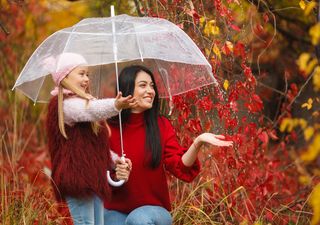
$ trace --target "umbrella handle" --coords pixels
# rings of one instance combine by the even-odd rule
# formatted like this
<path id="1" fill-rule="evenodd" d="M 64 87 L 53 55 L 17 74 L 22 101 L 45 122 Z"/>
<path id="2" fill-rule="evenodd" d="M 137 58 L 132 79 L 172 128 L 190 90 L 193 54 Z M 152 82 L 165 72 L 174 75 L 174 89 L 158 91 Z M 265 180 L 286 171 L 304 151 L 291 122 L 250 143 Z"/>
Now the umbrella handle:
<path id="1" fill-rule="evenodd" d="M 111 186 L 118 187 L 122 186 L 124 184 L 125 180 L 113 181 L 110 175 L 110 171 L 108 169 L 107 174 L 107 178 L 108 182 Z"/>
<path id="2" fill-rule="evenodd" d="M 111 171 L 107 170 L 107 178 L 108 182 L 111 186 L 118 187 L 122 186 L 124 184 L 125 180 L 121 180 L 117 181 L 112 180 L 111 175 L 110 177 L 110 172 Z M 121 161 L 125 162 L 125 156 L 123 156 L 125 155 L 121 156 Z"/>

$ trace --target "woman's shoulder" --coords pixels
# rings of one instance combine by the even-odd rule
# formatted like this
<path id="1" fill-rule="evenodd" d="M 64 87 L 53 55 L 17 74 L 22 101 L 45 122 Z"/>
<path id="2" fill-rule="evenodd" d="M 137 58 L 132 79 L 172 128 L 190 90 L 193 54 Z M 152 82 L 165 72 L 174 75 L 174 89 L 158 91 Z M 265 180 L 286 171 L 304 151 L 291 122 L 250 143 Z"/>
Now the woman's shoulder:
<path id="1" fill-rule="evenodd" d="M 172 125 L 170 121 L 166 116 L 161 115 L 159 116 L 158 117 L 158 122 L 159 126 L 168 127 L 172 127 Z"/>

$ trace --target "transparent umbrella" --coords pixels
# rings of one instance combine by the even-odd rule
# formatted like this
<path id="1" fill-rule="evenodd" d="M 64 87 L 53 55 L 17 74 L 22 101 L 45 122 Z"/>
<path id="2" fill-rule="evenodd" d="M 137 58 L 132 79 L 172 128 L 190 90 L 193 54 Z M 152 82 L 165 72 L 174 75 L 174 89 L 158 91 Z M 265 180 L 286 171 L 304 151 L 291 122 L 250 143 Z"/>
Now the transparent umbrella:
<path id="1" fill-rule="evenodd" d="M 56 57 L 65 52 L 70 52 L 77 53 L 84 56 L 89 65 L 93 66 L 92 79 L 92 85 L 91 89 L 96 97 L 105 97 L 106 92 L 105 81 L 115 80 L 115 64 L 119 63 L 119 70 L 126 64 L 125 62 L 143 64 L 151 69 L 155 74 L 160 97 L 168 97 L 180 94 L 215 82 L 210 65 L 199 49 L 186 33 L 172 23 L 164 19 L 144 17 L 133 17 L 126 15 L 117 16 L 105 18 L 88 18 L 83 20 L 71 27 L 60 30 L 51 35 L 37 48 L 28 61 L 19 76 L 13 88 L 18 89 L 35 102 L 47 102 L 50 97 L 50 90 L 55 86 L 50 75 L 52 69 L 45 66 L 45 62 L 48 57 Z M 55 70 L 59 70 L 59 64 L 57 62 Z"/>
<path id="2" fill-rule="evenodd" d="M 33 53 L 20 74 L 13 88 L 21 91 L 35 102 L 47 102 L 50 98 L 50 92 L 54 87 L 54 83 L 49 73 L 59 71 L 59 61 L 54 65 L 48 66 L 47 62 L 49 57 L 59 59 L 59 55 L 66 52 L 79 54 L 84 57 L 90 69 L 91 94 L 99 98 L 108 97 L 114 93 L 114 87 L 117 82 L 118 70 L 129 64 L 141 64 L 149 68 L 154 73 L 160 97 L 172 99 L 172 96 L 205 86 L 216 82 L 210 65 L 199 49 L 187 34 L 174 24 L 164 19 L 145 17 L 134 17 L 126 15 L 119 15 L 106 18 L 88 18 L 83 20 L 71 27 L 60 30 L 54 33 L 45 40 L 41 44 Z M 123 154 L 123 145 L 121 136 L 121 145 Z"/>

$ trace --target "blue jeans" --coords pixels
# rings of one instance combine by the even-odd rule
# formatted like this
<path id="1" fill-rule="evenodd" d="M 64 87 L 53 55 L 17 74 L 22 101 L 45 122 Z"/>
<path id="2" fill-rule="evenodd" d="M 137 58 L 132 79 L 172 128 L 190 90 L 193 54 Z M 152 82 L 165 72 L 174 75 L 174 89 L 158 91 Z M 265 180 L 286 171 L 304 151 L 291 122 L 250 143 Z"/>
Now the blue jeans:
<path id="1" fill-rule="evenodd" d="M 172 218 L 170 214 L 165 208 L 159 206 L 155 206 L 147 205 L 146 206 L 142 206 L 135 209 L 128 214 L 125 214 L 117 211 L 105 209 L 104 212 L 104 219 L 105 225 L 171 225 L 172 223 Z"/>
<path id="2" fill-rule="evenodd" d="M 95 196 L 92 197 L 83 199 L 79 198 L 65 197 L 66 201 L 68 205 L 69 210 L 73 220 L 74 225 L 104 225 L 104 210 L 103 203 L 100 199 L 99 197 Z"/>

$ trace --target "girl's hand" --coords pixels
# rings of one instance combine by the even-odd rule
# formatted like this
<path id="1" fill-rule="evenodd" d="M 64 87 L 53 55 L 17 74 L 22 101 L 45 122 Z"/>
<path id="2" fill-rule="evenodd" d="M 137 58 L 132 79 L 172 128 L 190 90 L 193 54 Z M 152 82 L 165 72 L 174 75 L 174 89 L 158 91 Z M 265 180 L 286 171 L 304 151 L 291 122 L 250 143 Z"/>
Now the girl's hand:
<path id="1" fill-rule="evenodd" d="M 127 181 L 129 178 L 130 173 L 132 169 L 132 163 L 130 159 L 126 158 L 124 163 L 120 158 L 115 160 L 116 166 L 115 170 L 116 172 L 116 178 L 119 180 L 123 180 Z"/>
<path id="2" fill-rule="evenodd" d="M 115 106 L 118 111 L 122 110 L 123 109 L 132 108 L 136 106 L 138 104 L 136 100 L 130 95 L 126 97 L 122 97 L 122 93 L 120 92 L 119 92 L 115 99 Z"/>
<path id="3" fill-rule="evenodd" d="M 232 141 L 228 141 L 224 140 L 225 138 L 225 136 L 221 135 L 217 135 L 210 133 L 204 133 L 200 135 L 195 139 L 194 144 L 197 149 L 201 144 L 206 143 L 217 146 L 221 146 L 228 147 L 233 146 L 233 142 Z"/>

